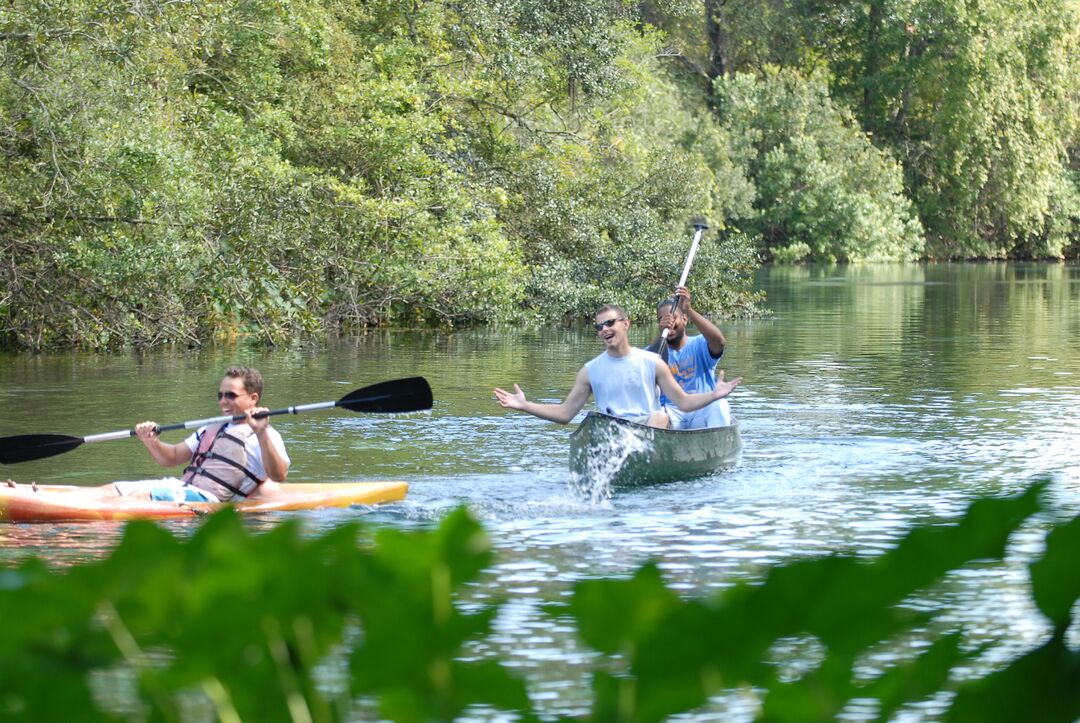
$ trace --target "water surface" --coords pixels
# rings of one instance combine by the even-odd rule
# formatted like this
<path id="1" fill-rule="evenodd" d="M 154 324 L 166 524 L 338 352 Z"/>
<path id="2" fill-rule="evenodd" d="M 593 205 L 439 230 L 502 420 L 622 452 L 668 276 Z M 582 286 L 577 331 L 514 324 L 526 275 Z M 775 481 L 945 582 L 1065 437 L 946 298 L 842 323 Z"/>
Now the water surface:
<path id="1" fill-rule="evenodd" d="M 1073 265 L 957 264 L 953 265 L 767 269 L 759 276 L 774 315 L 754 321 L 720 321 L 729 343 L 721 367 L 746 381 L 731 400 L 746 445 L 739 466 L 713 477 L 636 490 L 595 503 L 570 491 L 566 441 L 572 428 L 502 410 L 490 390 L 518 382 L 535 401 L 561 401 L 581 365 L 602 349 L 591 329 L 380 332 L 315 351 L 178 350 L 121 356 L 64 355 L 0 357 L 0 435 L 55 431 L 79 436 L 128 428 L 144 418 L 166 423 L 218 415 L 214 394 L 223 367 L 236 363 L 256 365 L 268 380 L 264 402 L 272 408 L 339 398 L 356 388 L 385 379 L 420 374 L 432 383 L 437 404 L 430 414 L 391 417 L 358 415 L 339 410 L 275 419 L 294 459 L 290 482 L 403 478 L 412 485 L 406 502 L 380 508 L 307 512 L 301 518 L 314 534 L 360 516 L 382 526 L 430 526 L 456 505 L 466 505 L 482 520 L 498 548 L 498 561 L 469 599 L 508 599 L 495 635 L 475 652 L 494 654 L 528 676 L 542 709 L 573 714 L 586 705 L 589 656 L 566 627 L 541 614 L 540 605 L 566 597 L 574 580 L 628 573 L 647 560 L 657 560 L 672 586 L 687 594 L 701 594 L 761 575 L 767 566 L 814 554 L 878 555 L 914 525 L 949 521 L 976 496 L 1013 494 L 1038 477 L 1049 477 L 1057 518 L 1080 513 L 1080 267 Z M 988 643 L 987 666 L 1036 644 L 1047 632 L 1027 596 L 1025 563 L 1038 551 L 1043 523 L 1033 523 L 1017 538 L 1007 562 L 954 575 L 917 604 L 937 609 L 944 624 L 965 624 L 973 642 Z M 0 469 L 20 481 L 85 484 L 162 475 L 135 439 L 87 445 L 59 457 Z M 87 525 L 7 525 L 0 528 L 0 559 L 10 562 L 35 553 L 60 564 L 101 557 L 115 541 L 123 526 L 108 523 Z M 631 340 L 644 346 L 655 329 L 649 320 L 635 320 Z M 933 703 L 908 712 L 914 717 L 933 716 Z M 168 523 L 182 535 L 195 523 Z"/>

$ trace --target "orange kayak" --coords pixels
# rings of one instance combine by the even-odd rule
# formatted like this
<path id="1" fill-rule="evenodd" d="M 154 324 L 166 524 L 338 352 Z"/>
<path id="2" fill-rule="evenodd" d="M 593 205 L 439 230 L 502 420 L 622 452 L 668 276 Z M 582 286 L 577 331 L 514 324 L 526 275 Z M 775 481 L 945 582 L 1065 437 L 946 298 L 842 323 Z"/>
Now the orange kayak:
<path id="1" fill-rule="evenodd" d="M 39 485 L 36 492 L 29 485 L 21 485 L 16 489 L 0 485 L 0 522 L 60 522 L 147 519 L 169 519 L 193 517 L 211 512 L 228 504 L 244 513 L 305 510 L 329 507 L 347 507 L 353 505 L 370 505 L 403 500 L 407 495 L 408 483 L 400 481 L 381 481 L 375 482 L 321 483 L 287 483 L 280 485 L 284 495 L 264 500 L 250 499 L 235 503 L 178 503 L 119 498 L 103 498 L 91 487 Z"/>

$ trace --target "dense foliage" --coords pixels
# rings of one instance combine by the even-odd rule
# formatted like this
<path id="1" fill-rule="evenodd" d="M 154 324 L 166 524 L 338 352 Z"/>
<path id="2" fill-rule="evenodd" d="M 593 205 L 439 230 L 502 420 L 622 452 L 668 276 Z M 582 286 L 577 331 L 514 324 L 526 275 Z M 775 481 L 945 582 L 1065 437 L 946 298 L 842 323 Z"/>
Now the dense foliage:
<path id="1" fill-rule="evenodd" d="M 762 242 L 763 250 L 779 261 L 888 261 L 917 259 L 923 247 L 922 230 L 903 194 L 901 168 L 874 147 L 852 119 L 830 101 L 827 84 L 819 77 L 803 78 L 795 72 L 766 69 L 760 78 L 741 73 L 730 80 L 718 81 L 724 126 L 753 151 L 749 164 L 750 175 L 756 180 L 758 212 L 744 227 Z"/>
<path id="2" fill-rule="evenodd" d="M 723 158 L 709 158 L 693 130 L 708 121 L 682 107 L 677 89 L 662 81 L 654 55 L 659 37 L 634 26 L 629 9 L 612 3 L 415 4 L 272 0 L 117 5 L 103 0 L 19 1 L 0 10 L 0 148 L 6 172 L 0 177 L 1 331 L 10 343 L 30 348 L 203 340 L 215 334 L 246 334 L 276 343 L 305 333 L 352 330 L 373 324 L 471 323 L 520 318 L 549 320 L 586 315 L 601 301 L 617 301 L 642 314 L 673 282 L 689 241 L 691 215 L 720 225 L 732 193 L 716 177 L 729 170 Z M 756 261 L 741 236 L 733 235 L 695 273 L 696 295 L 703 309 L 744 311 L 754 305 L 747 275 Z M 667 112 L 662 129 L 639 116 Z"/>
<path id="3" fill-rule="evenodd" d="M 463 0 L 458 3 L 319 0 L 206 0 L 166 3 L 89 0 L 11 0 L 0 11 L 0 343 L 21 348 L 142 346 L 244 334 L 270 343 L 379 325 L 457 324 L 578 319 L 612 300 L 643 316 L 677 276 L 696 219 L 714 227 L 692 276 L 696 305 L 715 314 L 748 314 L 758 307 L 750 275 L 760 260 L 898 260 L 925 257 L 1057 257 L 1077 251 L 1080 228 L 1077 151 L 1080 12 L 1073 0 L 1040 3 L 940 0 L 846 2 L 629 0 Z"/>
<path id="4" fill-rule="evenodd" d="M 1073 0 L 1032 3 L 1015 0 L 843 0 L 838 2 L 761 0 L 739 3 L 705 0 L 717 31 L 709 37 L 715 65 L 726 74 L 777 64 L 810 78 L 818 71 L 827 71 L 831 98 L 854 114 L 873 142 L 903 164 L 906 194 L 915 204 L 926 235 L 925 255 L 932 258 L 1051 258 L 1080 252 L 1078 109 L 1080 101 L 1080 6 Z"/>
<path id="5" fill-rule="evenodd" d="M 545 715 L 528 695 L 528 684 L 491 656 L 470 647 L 492 635 L 500 603 L 463 602 L 465 591 L 494 561 L 491 547 L 480 526 L 461 510 L 450 515 L 433 531 L 380 530 L 373 538 L 353 524 L 309 540 L 293 520 L 257 536 L 247 532 L 236 514 L 226 511 L 213 516 L 185 542 L 152 523 L 131 523 L 110 558 L 56 572 L 35 559 L 0 570 L 0 712 L 6 720 L 185 719 L 327 721 L 377 717 L 398 721 L 452 720 L 469 710 L 513 710 L 522 721 Z M 1048 628 L 1040 645 L 990 672 L 981 647 L 968 644 L 963 631 L 904 600 L 933 588 L 947 573 L 1003 560 L 1010 535 L 1039 510 L 1039 485 L 1014 498 L 976 501 L 958 523 L 915 528 L 892 550 L 870 560 L 836 555 L 775 566 L 761 581 L 744 582 L 711 596 L 685 599 L 666 587 L 656 565 L 646 564 L 629 578 L 579 581 L 568 602 L 550 606 L 549 613 L 595 651 L 591 721 L 657 721 L 719 703 L 727 693 L 754 699 L 758 718 L 782 721 L 833 720 L 855 702 L 886 720 L 905 706 L 934 698 L 949 720 L 1007 720 L 1074 721 L 1080 714 L 1080 658 L 1067 642 L 1078 597 L 1080 519 L 1051 526 L 1042 554 L 1030 564 L 1032 597 Z M 864 664 L 865 656 L 891 649 L 905 651 Z"/>

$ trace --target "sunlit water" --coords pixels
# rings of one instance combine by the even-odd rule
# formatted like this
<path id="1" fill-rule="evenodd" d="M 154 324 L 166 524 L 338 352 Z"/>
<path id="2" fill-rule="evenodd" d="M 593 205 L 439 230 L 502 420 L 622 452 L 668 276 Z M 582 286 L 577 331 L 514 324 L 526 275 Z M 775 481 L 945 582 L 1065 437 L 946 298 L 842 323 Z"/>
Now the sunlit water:
<path id="1" fill-rule="evenodd" d="M 807 556 L 837 553 L 870 556 L 890 548 L 913 525 L 954 519 L 975 496 L 1014 494 L 1037 477 L 1050 477 L 1054 519 L 1080 513 L 1080 268 L 1073 265 L 996 265 L 769 269 L 761 274 L 772 318 L 721 324 L 730 342 L 721 367 L 746 381 L 731 399 L 745 445 L 739 465 L 714 477 L 628 491 L 574 488 L 567 465 L 569 427 L 502 410 L 492 398 L 491 388 L 519 383 L 535 401 L 560 401 L 581 364 L 601 350 L 594 334 L 582 330 L 380 333 L 317 351 L 260 352 L 248 350 L 176 351 L 114 357 L 80 355 L 0 357 L 0 435 L 41 432 L 81 435 L 124 429 L 146 418 L 168 423 L 218 414 L 213 396 L 222 368 L 236 362 L 258 365 L 268 380 L 266 403 L 273 408 L 340 398 L 355 388 L 384 379 L 423 374 L 433 386 L 437 404 L 430 414 L 383 417 L 332 411 L 277 419 L 294 462 L 290 482 L 404 478 L 411 483 L 408 501 L 379 508 L 317 511 L 299 515 L 313 535 L 360 517 L 379 525 L 406 528 L 431 526 L 451 509 L 465 504 L 482 520 L 498 550 L 498 562 L 468 594 L 468 604 L 506 600 L 494 635 L 469 653 L 496 656 L 527 677 L 539 707 L 552 713 L 585 711 L 591 653 L 574 639 L 571 626 L 542 614 L 541 605 L 567 597 L 575 580 L 625 574 L 655 559 L 674 588 L 691 596 L 761 576 L 768 566 Z M 973 642 L 990 644 L 984 663 L 990 667 L 1039 642 L 1047 632 L 1027 595 L 1026 564 L 1039 550 L 1046 520 L 1031 523 L 1017 536 L 1005 564 L 983 564 L 955 574 L 911 605 L 939 611 L 938 625 L 964 625 Z M 90 445 L 51 459 L 4 468 L 0 473 L 24 481 L 89 484 L 161 474 L 134 439 Z M 0 526 L 0 559 L 11 563 L 34 553 L 61 565 L 104 556 L 123 529 L 117 524 Z M 777 659 L 796 668 L 813 654 L 796 640 Z M 867 674 L 905 652 L 889 648 L 867 663 Z M 653 326 L 643 319 L 631 329 L 634 342 L 644 345 Z M 934 716 L 933 700 L 904 714 L 914 719 Z M 715 703 L 729 719 L 742 709 L 736 700 Z M 167 523 L 183 535 L 198 523 Z M 255 527 L 275 524 L 281 516 L 252 520 Z"/>

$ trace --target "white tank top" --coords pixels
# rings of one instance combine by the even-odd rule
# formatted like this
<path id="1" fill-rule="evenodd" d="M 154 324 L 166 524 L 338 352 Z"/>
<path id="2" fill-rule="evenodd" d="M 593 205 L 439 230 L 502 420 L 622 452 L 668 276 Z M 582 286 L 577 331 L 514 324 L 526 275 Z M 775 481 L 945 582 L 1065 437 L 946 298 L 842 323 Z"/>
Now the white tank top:
<path id="1" fill-rule="evenodd" d="M 597 409 L 603 413 L 622 418 L 635 418 L 648 415 L 660 409 L 658 392 L 656 384 L 656 363 L 663 363 L 659 355 L 634 347 L 626 357 L 615 357 L 605 352 L 585 364 Z"/>

